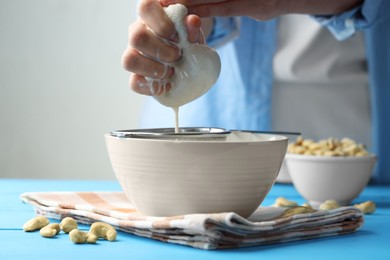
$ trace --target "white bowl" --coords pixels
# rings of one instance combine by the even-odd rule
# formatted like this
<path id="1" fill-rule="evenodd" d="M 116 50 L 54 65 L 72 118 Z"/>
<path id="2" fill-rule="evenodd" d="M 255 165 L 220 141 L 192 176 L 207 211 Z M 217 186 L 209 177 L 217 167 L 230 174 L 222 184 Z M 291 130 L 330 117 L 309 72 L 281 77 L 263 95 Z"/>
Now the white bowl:
<path id="1" fill-rule="evenodd" d="M 287 167 L 285 160 L 284 160 L 282 164 L 281 168 L 277 177 L 276 182 L 281 183 L 286 183 L 284 184 L 291 183 L 292 183 L 292 181 L 289 173 Z"/>
<path id="2" fill-rule="evenodd" d="M 244 217 L 251 215 L 261 203 L 273 184 L 279 171 L 286 152 L 288 138 L 281 136 L 234 131 L 223 140 L 178 140 L 151 138 L 119 138 L 106 133 L 105 137 L 109 155 L 117 179 L 127 196 L 142 214 L 150 216 L 168 216 L 197 213 L 209 213 L 234 212 Z"/>
<path id="3" fill-rule="evenodd" d="M 293 184 L 297 190 L 313 207 L 317 207 L 326 200 L 335 200 L 341 205 L 349 205 L 363 190 L 367 184 L 371 176 L 377 158 L 373 155 L 361 157 L 345 157 L 317 156 L 294 154 L 287 153 L 285 159 L 288 171 L 292 180 Z"/>

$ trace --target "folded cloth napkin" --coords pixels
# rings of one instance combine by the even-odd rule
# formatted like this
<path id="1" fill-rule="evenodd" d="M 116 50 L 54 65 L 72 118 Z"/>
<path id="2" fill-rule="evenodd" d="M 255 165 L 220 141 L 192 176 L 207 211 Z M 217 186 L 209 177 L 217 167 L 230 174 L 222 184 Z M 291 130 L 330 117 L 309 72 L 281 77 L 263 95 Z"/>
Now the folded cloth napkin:
<path id="1" fill-rule="evenodd" d="M 122 192 L 32 192 L 21 194 L 21 199 L 34 207 L 36 214 L 45 215 L 50 218 L 59 219 L 69 216 L 73 217 L 81 223 L 88 224 L 98 221 L 106 222 L 125 232 L 162 241 L 190 246 L 203 249 L 215 249 L 254 246 L 332 236 L 354 232 L 363 225 L 363 214 L 355 207 L 343 207 L 332 210 L 314 210 L 302 207 L 287 208 L 273 207 L 259 207 L 247 220 L 234 213 L 202 214 L 193 214 L 170 217 L 154 217 L 144 216 L 139 213 Z"/>

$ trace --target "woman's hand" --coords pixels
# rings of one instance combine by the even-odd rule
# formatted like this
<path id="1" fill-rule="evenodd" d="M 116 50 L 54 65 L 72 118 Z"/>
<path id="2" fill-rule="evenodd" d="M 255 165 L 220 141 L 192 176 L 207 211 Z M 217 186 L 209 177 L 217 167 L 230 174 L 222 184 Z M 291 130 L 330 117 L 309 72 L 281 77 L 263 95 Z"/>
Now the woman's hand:
<path id="1" fill-rule="evenodd" d="M 163 5 L 167 5 L 177 3 L 181 3 L 188 7 L 190 13 L 194 13 L 202 17 L 227 16 L 248 16 L 258 20 L 267 20 L 282 14 L 284 13 L 284 9 L 289 2 L 289 0 L 277 1 L 279 0 L 159 0 Z"/>
<path id="2" fill-rule="evenodd" d="M 181 58 L 181 51 L 176 44 L 179 40 L 176 30 L 172 22 L 165 13 L 162 4 L 156 0 L 142 0 L 139 5 L 138 12 L 140 18 L 129 26 L 128 37 L 128 45 L 122 56 L 122 63 L 124 68 L 131 72 L 129 83 L 131 89 L 138 93 L 148 95 L 159 95 L 170 88 L 169 80 L 174 74 L 174 69 L 169 65 Z M 204 38 L 201 30 L 201 19 L 196 15 L 188 15 L 185 20 L 189 42 L 204 42 Z M 154 79 L 152 83 L 147 81 L 146 78 Z"/>
<path id="3" fill-rule="evenodd" d="M 203 17 L 226 16 L 246 16 L 251 17 L 257 20 L 268 20 L 284 14 L 295 13 L 324 15 L 337 14 L 349 10 L 363 2 L 363 0 L 329 0 L 325 1 L 297 0 L 293 1 L 289 0 L 159 0 L 163 5 L 167 5 L 177 3 L 181 3 L 185 5 L 189 8 L 189 12 Z"/>

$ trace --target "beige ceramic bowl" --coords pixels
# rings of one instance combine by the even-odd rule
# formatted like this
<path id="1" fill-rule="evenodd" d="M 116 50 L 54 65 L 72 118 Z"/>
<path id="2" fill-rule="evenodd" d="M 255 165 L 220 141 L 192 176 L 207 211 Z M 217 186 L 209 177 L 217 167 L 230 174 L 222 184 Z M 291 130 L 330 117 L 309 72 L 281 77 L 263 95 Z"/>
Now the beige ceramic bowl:
<path id="1" fill-rule="evenodd" d="M 367 184 L 371 176 L 377 158 L 373 155 L 362 157 L 343 157 L 317 156 L 293 154 L 287 153 L 285 160 L 287 168 L 293 183 L 298 192 L 314 207 L 318 207 L 323 202 L 327 200 L 335 200 L 341 205 L 349 205 L 363 190 Z"/>
<path id="2" fill-rule="evenodd" d="M 234 131 L 223 140 L 183 140 L 135 137 L 123 138 L 105 134 L 106 142 L 113 169 L 121 186 L 128 197 L 142 214 L 150 216 L 168 216 L 197 213 L 209 213 L 234 212 L 244 217 L 251 215 L 261 203 L 273 184 L 280 168 L 286 151 L 288 139 L 283 136 Z"/>

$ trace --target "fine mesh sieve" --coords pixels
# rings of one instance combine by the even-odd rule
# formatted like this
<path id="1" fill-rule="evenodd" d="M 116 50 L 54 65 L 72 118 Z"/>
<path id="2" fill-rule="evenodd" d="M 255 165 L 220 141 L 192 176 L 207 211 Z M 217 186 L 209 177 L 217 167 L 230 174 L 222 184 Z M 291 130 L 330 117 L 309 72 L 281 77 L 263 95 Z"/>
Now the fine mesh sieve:
<path id="1" fill-rule="evenodd" d="M 161 128 L 143 129 L 121 130 L 114 131 L 110 133 L 112 136 L 120 138 L 136 138 L 157 139 L 161 139 L 189 141 L 225 141 L 227 136 L 231 133 L 235 131 L 240 132 L 261 133 L 268 134 L 287 135 L 287 136 L 291 135 L 296 136 L 301 134 L 298 132 L 291 132 L 269 131 L 257 131 L 235 130 L 227 130 L 223 128 L 205 127 L 186 127 L 182 128 L 179 128 L 179 132 L 175 133 L 175 128 Z"/>
<path id="2" fill-rule="evenodd" d="M 175 128 L 164 128 L 142 129 L 122 130 L 114 131 L 110 133 L 113 136 L 120 138 L 135 138 L 158 139 L 180 140 L 201 141 L 224 141 L 230 132 L 222 128 L 202 127 L 186 127 L 182 128 L 179 128 L 179 132 L 175 133 Z"/>

